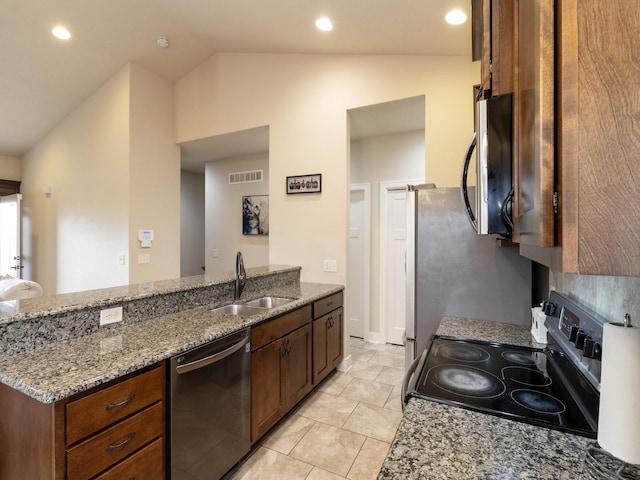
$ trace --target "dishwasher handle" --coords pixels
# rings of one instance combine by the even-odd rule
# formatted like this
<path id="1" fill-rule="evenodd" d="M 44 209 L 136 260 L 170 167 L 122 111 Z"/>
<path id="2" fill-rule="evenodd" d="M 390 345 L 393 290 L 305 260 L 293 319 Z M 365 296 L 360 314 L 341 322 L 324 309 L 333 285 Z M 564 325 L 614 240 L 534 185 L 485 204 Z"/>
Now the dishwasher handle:
<path id="1" fill-rule="evenodd" d="M 177 366 L 176 371 L 177 374 L 184 374 L 204 367 L 221 360 L 235 353 L 244 347 L 249 343 L 249 337 L 244 337 L 242 340 L 228 348 L 220 352 L 192 362 Z"/>

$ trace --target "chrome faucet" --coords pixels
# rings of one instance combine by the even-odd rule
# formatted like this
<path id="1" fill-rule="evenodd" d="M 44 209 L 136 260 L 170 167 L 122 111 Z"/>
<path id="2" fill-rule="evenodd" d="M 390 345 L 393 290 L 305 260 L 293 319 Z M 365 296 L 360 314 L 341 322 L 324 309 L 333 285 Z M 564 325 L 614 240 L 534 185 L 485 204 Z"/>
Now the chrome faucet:
<path id="1" fill-rule="evenodd" d="M 236 258 L 235 281 L 235 301 L 239 300 L 242 292 L 246 284 L 246 272 L 244 266 L 242 254 L 241 252 L 237 252 Z"/>

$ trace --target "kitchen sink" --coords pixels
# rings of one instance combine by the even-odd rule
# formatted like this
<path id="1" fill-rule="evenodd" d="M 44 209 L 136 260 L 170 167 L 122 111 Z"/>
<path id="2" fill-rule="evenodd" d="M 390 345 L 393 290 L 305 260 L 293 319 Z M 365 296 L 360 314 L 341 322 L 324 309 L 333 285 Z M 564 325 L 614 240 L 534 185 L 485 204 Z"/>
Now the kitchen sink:
<path id="1" fill-rule="evenodd" d="M 263 313 L 267 310 L 265 307 L 261 307 L 252 305 L 242 304 L 231 304 L 225 306 L 219 307 L 212 310 L 215 313 L 235 315 L 244 316 L 250 316 Z"/>
<path id="2" fill-rule="evenodd" d="M 292 301 L 291 299 L 282 297 L 270 296 L 266 296 L 247 302 L 247 306 L 265 308 L 269 309 L 281 306 Z"/>

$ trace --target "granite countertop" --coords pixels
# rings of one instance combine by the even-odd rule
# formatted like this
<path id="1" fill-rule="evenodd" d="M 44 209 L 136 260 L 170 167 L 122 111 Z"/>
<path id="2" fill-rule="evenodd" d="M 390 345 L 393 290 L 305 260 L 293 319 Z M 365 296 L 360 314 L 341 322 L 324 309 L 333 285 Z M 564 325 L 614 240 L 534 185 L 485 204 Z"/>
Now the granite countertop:
<path id="1" fill-rule="evenodd" d="M 473 479 L 492 480 L 541 479 L 574 480 L 580 478 L 590 478 L 582 460 L 585 449 L 593 440 L 583 437 L 509 420 L 494 416 L 426 400 L 412 398 L 405 409 L 401 423 L 378 476 L 378 480 L 398 480 L 429 479 L 464 480 Z M 436 334 L 458 338 L 500 342 L 540 348 L 545 346 L 533 341 L 528 327 L 477 320 L 445 317 Z"/>
<path id="2" fill-rule="evenodd" d="M 342 285 L 304 283 L 275 287 L 264 294 L 293 298 L 292 302 L 251 317 L 211 313 L 211 305 L 188 309 L 111 329 L 69 340 L 51 343 L 35 350 L 20 353 L 0 355 L 0 381 L 44 403 L 52 403 L 188 350 L 207 342 L 289 311 L 328 295 L 341 291 Z"/>

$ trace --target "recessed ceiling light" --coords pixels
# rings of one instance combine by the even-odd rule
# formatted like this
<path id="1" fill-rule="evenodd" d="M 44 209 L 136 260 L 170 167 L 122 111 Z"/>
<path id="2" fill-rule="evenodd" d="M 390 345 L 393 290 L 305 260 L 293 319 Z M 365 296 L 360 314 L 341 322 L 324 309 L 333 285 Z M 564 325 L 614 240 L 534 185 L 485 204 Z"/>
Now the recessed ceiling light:
<path id="1" fill-rule="evenodd" d="M 317 28 L 323 31 L 330 31 L 333 29 L 333 25 L 330 19 L 326 17 L 321 17 L 316 20 L 315 24 Z"/>
<path id="2" fill-rule="evenodd" d="M 457 9 L 449 12 L 445 15 L 446 22 L 452 25 L 460 25 L 464 23 L 467 19 L 467 15 L 462 11 Z"/>
<path id="3" fill-rule="evenodd" d="M 170 45 L 169 39 L 166 37 L 162 35 L 161 35 L 157 37 L 156 41 L 157 45 L 161 48 L 168 48 Z"/>
<path id="4" fill-rule="evenodd" d="M 56 38 L 64 40 L 67 40 L 71 38 L 71 35 L 69 31 L 64 27 L 60 26 L 56 26 L 56 27 L 52 29 L 52 33 Z"/>

